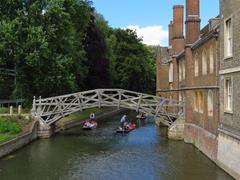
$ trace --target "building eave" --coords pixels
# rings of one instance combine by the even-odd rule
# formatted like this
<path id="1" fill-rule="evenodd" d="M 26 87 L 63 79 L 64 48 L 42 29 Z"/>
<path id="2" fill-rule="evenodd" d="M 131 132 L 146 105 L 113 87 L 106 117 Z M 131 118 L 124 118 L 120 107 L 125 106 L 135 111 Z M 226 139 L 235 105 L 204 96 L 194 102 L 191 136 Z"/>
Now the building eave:
<path id="1" fill-rule="evenodd" d="M 219 34 L 218 29 L 220 28 L 220 24 L 217 25 L 208 33 L 203 37 L 198 39 L 196 42 L 191 45 L 191 47 L 193 50 L 197 48 L 203 44 L 210 39 L 214 37 L 218 37 Z"/>
<path id="2" fill-rule="evenodd" d="M 183 49 L 183 50 L 179 52 L 176 56 L 177 61 L 178 60 L 185 56 L 185 49 Z"/>

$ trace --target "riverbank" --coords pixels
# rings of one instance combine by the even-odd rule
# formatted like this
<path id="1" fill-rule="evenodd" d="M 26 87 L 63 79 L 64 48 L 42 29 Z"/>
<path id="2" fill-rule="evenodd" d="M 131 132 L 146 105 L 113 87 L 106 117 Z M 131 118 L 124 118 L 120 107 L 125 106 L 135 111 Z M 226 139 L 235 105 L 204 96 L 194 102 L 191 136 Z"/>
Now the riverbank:
<path id="1" fill-rule="evenodd" d="M 27 124 L 25 121 L 25 125 L 22 127 L 22 131 L 18 134 L 13 135 L 9 137 L 8 136 L 3 140 L 5 141 L 0 142 L 0 158 L 9 154 L 17 150 L 30 143 L 34 140 L 38 138 L 38 125 L 39 125 L 37 121 L 32 121 L 30 120 Z M 98 120 L 102 120 L 100 119 L 106 118 L 115 114 L 126 111 L 125 109 L 107 108 L 94 108 L 92 109 L 86 110 L 81 112 L 77 112 L 70 115 L 61 119 L 55 124 L 54 133 L 55 134 L 61 131 L 80 125 L 86 120 L 88 119 L 89 115 L 91 112 L 95 113 L 97 121 Z"/>

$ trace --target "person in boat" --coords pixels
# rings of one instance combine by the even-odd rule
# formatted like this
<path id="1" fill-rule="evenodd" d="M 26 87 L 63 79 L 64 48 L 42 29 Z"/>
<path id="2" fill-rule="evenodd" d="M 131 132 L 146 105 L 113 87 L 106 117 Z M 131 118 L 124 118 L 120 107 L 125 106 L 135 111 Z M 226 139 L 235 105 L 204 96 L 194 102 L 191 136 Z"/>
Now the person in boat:
<path id="1" fill-rule="evenodd" d="M 124 129 L 126 125 L 126 117 L 127 119 L 126 115 L 123 115 L 120 121 L 120 128 Z"/>
<path id="2" fill-rule="evenodd" d="M 146 118 L 146 114 L 144 113 L 140 113 L 135 117 L 138 119 L 145 119 Z"/>
<path id="3" fill-rule="evenodd" d="M 143 119 L 144 118 L 146 118 L 146 117 L 145 113 L 141 113 L 141 116 L 139 116 Z"/>
<path id="4" fill-rule="evenodd" d="M 91 124 L 94 119 L 95 121 L 95 114 L 93 113 L 91 113 L 89 117 L 89 121 Z"/>
<path id="5" fill-rule="evenodd" d="M 132 129 L 135 127 L 135 124 L 133 120 L 132 119 L 129 125 L 129 128 Z"/>

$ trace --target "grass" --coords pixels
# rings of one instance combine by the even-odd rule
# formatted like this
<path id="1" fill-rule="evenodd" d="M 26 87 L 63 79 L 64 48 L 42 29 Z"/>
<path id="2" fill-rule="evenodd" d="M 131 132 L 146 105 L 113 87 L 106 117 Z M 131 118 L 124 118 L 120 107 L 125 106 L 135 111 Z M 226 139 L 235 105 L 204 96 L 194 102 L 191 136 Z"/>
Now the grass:
<path id="1" fill-rule="evenodd" d="M 15 137 L 15 135 L 9 134 L 1 134 L 0 132 L 0 143 L 5 142 Z"/>
<path id="2" fill-rule="evenodd" d="M 4 142 L 16 137 L 17 135 L 23 131 L 23 127 L 30 122 L 28 120 L 21 116 L 16 116 L 1 117 L 0 115 L 0 143 Z"/>
<path id="3" fill-rule="evenodd" d="M 58 121 L 59 124 L 60 122 L 60 124 L 76 120 L 82 119 L 86 119 L 88 118 L 90 113 L 96 113 L 94 114 L 104 112 L 110 109 L 111 108 L 90 108 L 92 109 L 87 109 L 83 111 L 79 111 L 69 115 L 70 116 L 65 117 Z"/>
<path id="4" fill-rule="evenodd" d="M 0 114 L 9 114 L 10 112 L 10 107 L 6 108 L 8 107 L 1 107 L 0 110 Z M 30 109 L 26 108 L 22 108 L 21 113 L 24 114 L 31 112 L 30 111 Z M 16 107 L 13 108 L 13 113 L 16 114 L 18 113 L 18 108 Z"/>

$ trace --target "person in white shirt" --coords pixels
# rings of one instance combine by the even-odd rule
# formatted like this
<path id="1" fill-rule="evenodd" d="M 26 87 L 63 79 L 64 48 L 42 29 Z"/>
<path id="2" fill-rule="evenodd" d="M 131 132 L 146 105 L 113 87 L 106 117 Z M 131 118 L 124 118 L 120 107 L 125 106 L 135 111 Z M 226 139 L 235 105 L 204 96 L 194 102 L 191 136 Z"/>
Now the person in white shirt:
<path id="1" fill-rule="evenodd" d="M 120 121 L 120 126 L 123 130 L 126 120 L 126 115 L 123 115 Z"/>

